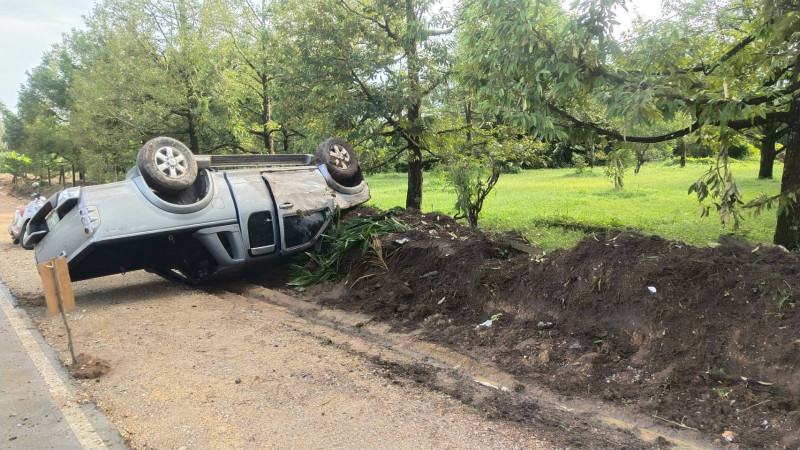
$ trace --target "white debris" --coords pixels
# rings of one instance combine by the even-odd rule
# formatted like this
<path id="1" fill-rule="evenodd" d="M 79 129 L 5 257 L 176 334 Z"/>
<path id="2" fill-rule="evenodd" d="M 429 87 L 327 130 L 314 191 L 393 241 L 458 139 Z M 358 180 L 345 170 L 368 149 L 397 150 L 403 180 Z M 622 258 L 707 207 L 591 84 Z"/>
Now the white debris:
<path id="1" fill-rule="evenodd" d="M 735 432 L 728 430 L 726 430 L 726 431 L 722 433 L 722 437 L 728 442 L 738 442 L 739 440 L 739 435 Z"/>
<path id="2" fill-rule="evenodd" d="M 656 287 L 652 286 L 648 286 L 648 289 L 650 293 L 656 293 L 657 291 Z"/>
<path id="3" fill-rule="evenodd" d="M 497 389 L 498 389 L 498 387 L 489 382 L 476 379 L 474 381 L 479 384 L 490 388 Z"/>
<path id="4" fill-rule="evenodd" d="M 478 326 L 476 328 L 482 327 L 480 326 L 487 327 L 491 327 L 493 323 L 493 321 L 491 320 L 486 320 L 485 322 L 478 324 Z"/>

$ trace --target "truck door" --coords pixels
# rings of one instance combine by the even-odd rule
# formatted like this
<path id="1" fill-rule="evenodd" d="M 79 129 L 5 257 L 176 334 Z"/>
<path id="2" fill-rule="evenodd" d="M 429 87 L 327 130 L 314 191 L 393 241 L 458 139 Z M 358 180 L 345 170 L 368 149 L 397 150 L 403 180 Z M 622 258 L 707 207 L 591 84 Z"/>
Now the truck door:
<path id="1" fill-rule="evenodd" d="M 269 186 L 275 201 L 280 240 L 281 253 L 290 253 L 309 247 L 323 232 L 331 219 L 331 213 L 334 208 L 334 201 L 333 194 L 329 189 L 325 180 L 315 167 L 310 168 L 285 170 L 278 169 L 262 172 L 263 177 Z"/>
<path id="2" fill-rule="evenodd" d="M 231 189 L 237 208 L 243 244 L 251 257 L 272 254 L 276 249 L 276 233 L 274 203 L 267 186 L 259 172 L 254 171 L 249 173 L 226 174 L 226 179 Z"/>

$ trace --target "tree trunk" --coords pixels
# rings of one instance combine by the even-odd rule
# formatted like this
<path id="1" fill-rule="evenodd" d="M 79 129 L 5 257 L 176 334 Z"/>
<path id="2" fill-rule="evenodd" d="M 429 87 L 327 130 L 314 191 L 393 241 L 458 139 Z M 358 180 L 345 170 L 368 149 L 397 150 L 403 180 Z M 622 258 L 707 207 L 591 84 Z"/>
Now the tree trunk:
<path id="1" fill-rule="evenodd" d="M 407 209 L 421 209 L 423 178 L 423 166 L 421 149 L 418 147 L 410 147 L 408 150 L 408 180 L 406 206 Z"/>
<path id="2" fill-rule="evenodd" d="M 685 168 L 686 163 L 686 159 L 688 146 L 686 142 L 685 138 L 681 138 L 680 143 L 681 148 L 680 161 L 680 166 L 681 168 Z"/>
<path id="3" fill-rule="evenodd" d="M 260 40 L 261 44 L 261 52 L 263 56 L 261 69 L 262 99 L 263 126 L 265 146 L 265 150 L 270 154 L 275 154 L 274 136 L 270 127 L 272 108 L 269 86 L 270 80 L 268 76 L 269 71 L 268 50 L 266 47 L 270 41 L 267 36 L 268 26 L 269 28 L 268 17 L 268 6 L 266 0 L 262 0 L 260 14 L 261 36 Z"/>
<path id="4" fill-rule="evenodd" d="M 412 133 L 411 129 L 416 129 L 421 115 L 422 108 L 420 82 L 420 74 L 422 67 L 419 57 L 417 47 L 418 41 L 412 29 L 419 21 L 415 10 L 413 0 L 406 0 L 405 4 L 406 14 L 406 26 L 409 33 L 405 46 L 408 69 L 409 103 L 407 118 L 410 125 L 405 129 L 408 143 L 408 179 L 406 208 L 421 209 L 423 189 L 423 170 L 422 149 L 420 143 L 420 132 Z"/>
<path id="5" fill-rule="evenodd" d="M 75 167 L 74 163 L 72 164 L 71 165 L 72 184 L 74 187 L 76 184 L 76 180 Z"/>
<path id="6" fill-rule="evenodd" d="M 262 93 L 262 113 L 264 148 L 266 153 L 273 154 L 275 153 L 273 134 L 270 129 L 271 113 L 271 100 L 269 94 L 269 79 L 266 73 L 261 73 Z"/>
<path id="7" fill-rule="evenodd" d="M 794 194 L 795 198 L 800 188 L 800 99 L 795 99 L 791 105 L 792 119 L 788 122 L 789 133 L 785 150 L 785 156 L 783 173 L 781 185 L 781 194 L 786 195 Z M 786 207 L 778 217 L 773 243 L 781 245 L 791 250 L 800 249 L 800 204 L 796 201 L 789 201 Z"/>
<path id="8" fill-rule="evenodd" d="M 472 108 L 471 101 L 467 101 L 465 105 L 465 119 L 467 130 L 467 142 L 471 144 L 473 139 L 472 120 Z"/>
<path id="9" fill-rule="evenodd" d="M 289 153 L 289 134 L 288 130 L 286 130 L 284 126 L 280 128 L 283 138 L 283 147 L 284 153 Z"/>
<path id="10" fill-rule="evenodd" d="M 760 164 L 758 178 L 761 179 L 773 179 L 773 168 L 776 155 L 775 149 L 776 139 L 771 133 L 765 133 L 765 134 L 761 141 Z"/>
<path id="11" fill-rule="evenodd" d="M 64 166 L 62 165 L 60 166 L 59 177 L 59 184 L 63 187 L 65 187 L 66 181 Z"/>
<path id="12" fill-rule="evenodd" d="M 199 138 L 195 123 L 195 119 L 194 115 L 190 108 L 187 115 L 188 125 L 188 129 L 190 146 L 190 150 L 195 154 L 200 154 L 199 143 Z"/>

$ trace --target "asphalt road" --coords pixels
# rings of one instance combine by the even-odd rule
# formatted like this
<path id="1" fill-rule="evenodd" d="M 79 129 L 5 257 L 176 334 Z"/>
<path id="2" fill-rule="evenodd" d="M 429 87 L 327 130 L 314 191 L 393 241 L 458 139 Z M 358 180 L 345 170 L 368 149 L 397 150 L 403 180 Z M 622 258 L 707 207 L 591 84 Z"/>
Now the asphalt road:
<path id="1" fill-rule="evenodd" d="M 82 405 L 74 401 L 74 386 L 50 347 L 44 341 L 24 310 L 15 306 L 15 301 L 4 285 L 0 286 L 0 360 L 0 448 L 11 449 L 39 449 L 126 448 L 120 435 L 90 403 Z"/>

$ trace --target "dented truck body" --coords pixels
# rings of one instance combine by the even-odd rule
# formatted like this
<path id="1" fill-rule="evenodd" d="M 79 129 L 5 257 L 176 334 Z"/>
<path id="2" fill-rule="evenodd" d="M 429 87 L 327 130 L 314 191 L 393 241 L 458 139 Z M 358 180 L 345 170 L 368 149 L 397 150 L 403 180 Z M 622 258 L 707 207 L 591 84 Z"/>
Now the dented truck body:
<path id="1" fill-rule="evenodd" d="M 52 196 L 31 220 L 23 239 L 26 244 L 33 245 L 37 263 L 56 257 L 66 257 L 73 281 L 144 269 L 169 279 L 193 284 L 214 279 L 260 263 L 306 250 L 318 241 L 332 219 L 336 208 L 349 209 L 370 199 L 368 187 L 360 171 L 344 183 L 333 179 L 324 163 L 320 164 L 310 155 L 282 155 L 272 159 L 267 155 L 260 158 L 253 167 L 233 168 L 223 166 L 250 163 L 227 156 L 225 164 L 215 164 L 212 158 L 195 157 L 198 161 L 197 178 L 187 190 L 176 195 L 159 194 L 151 188 L 138 169 L 134 168 L 123 181 L 103 185 L 68 188 Z"/>

